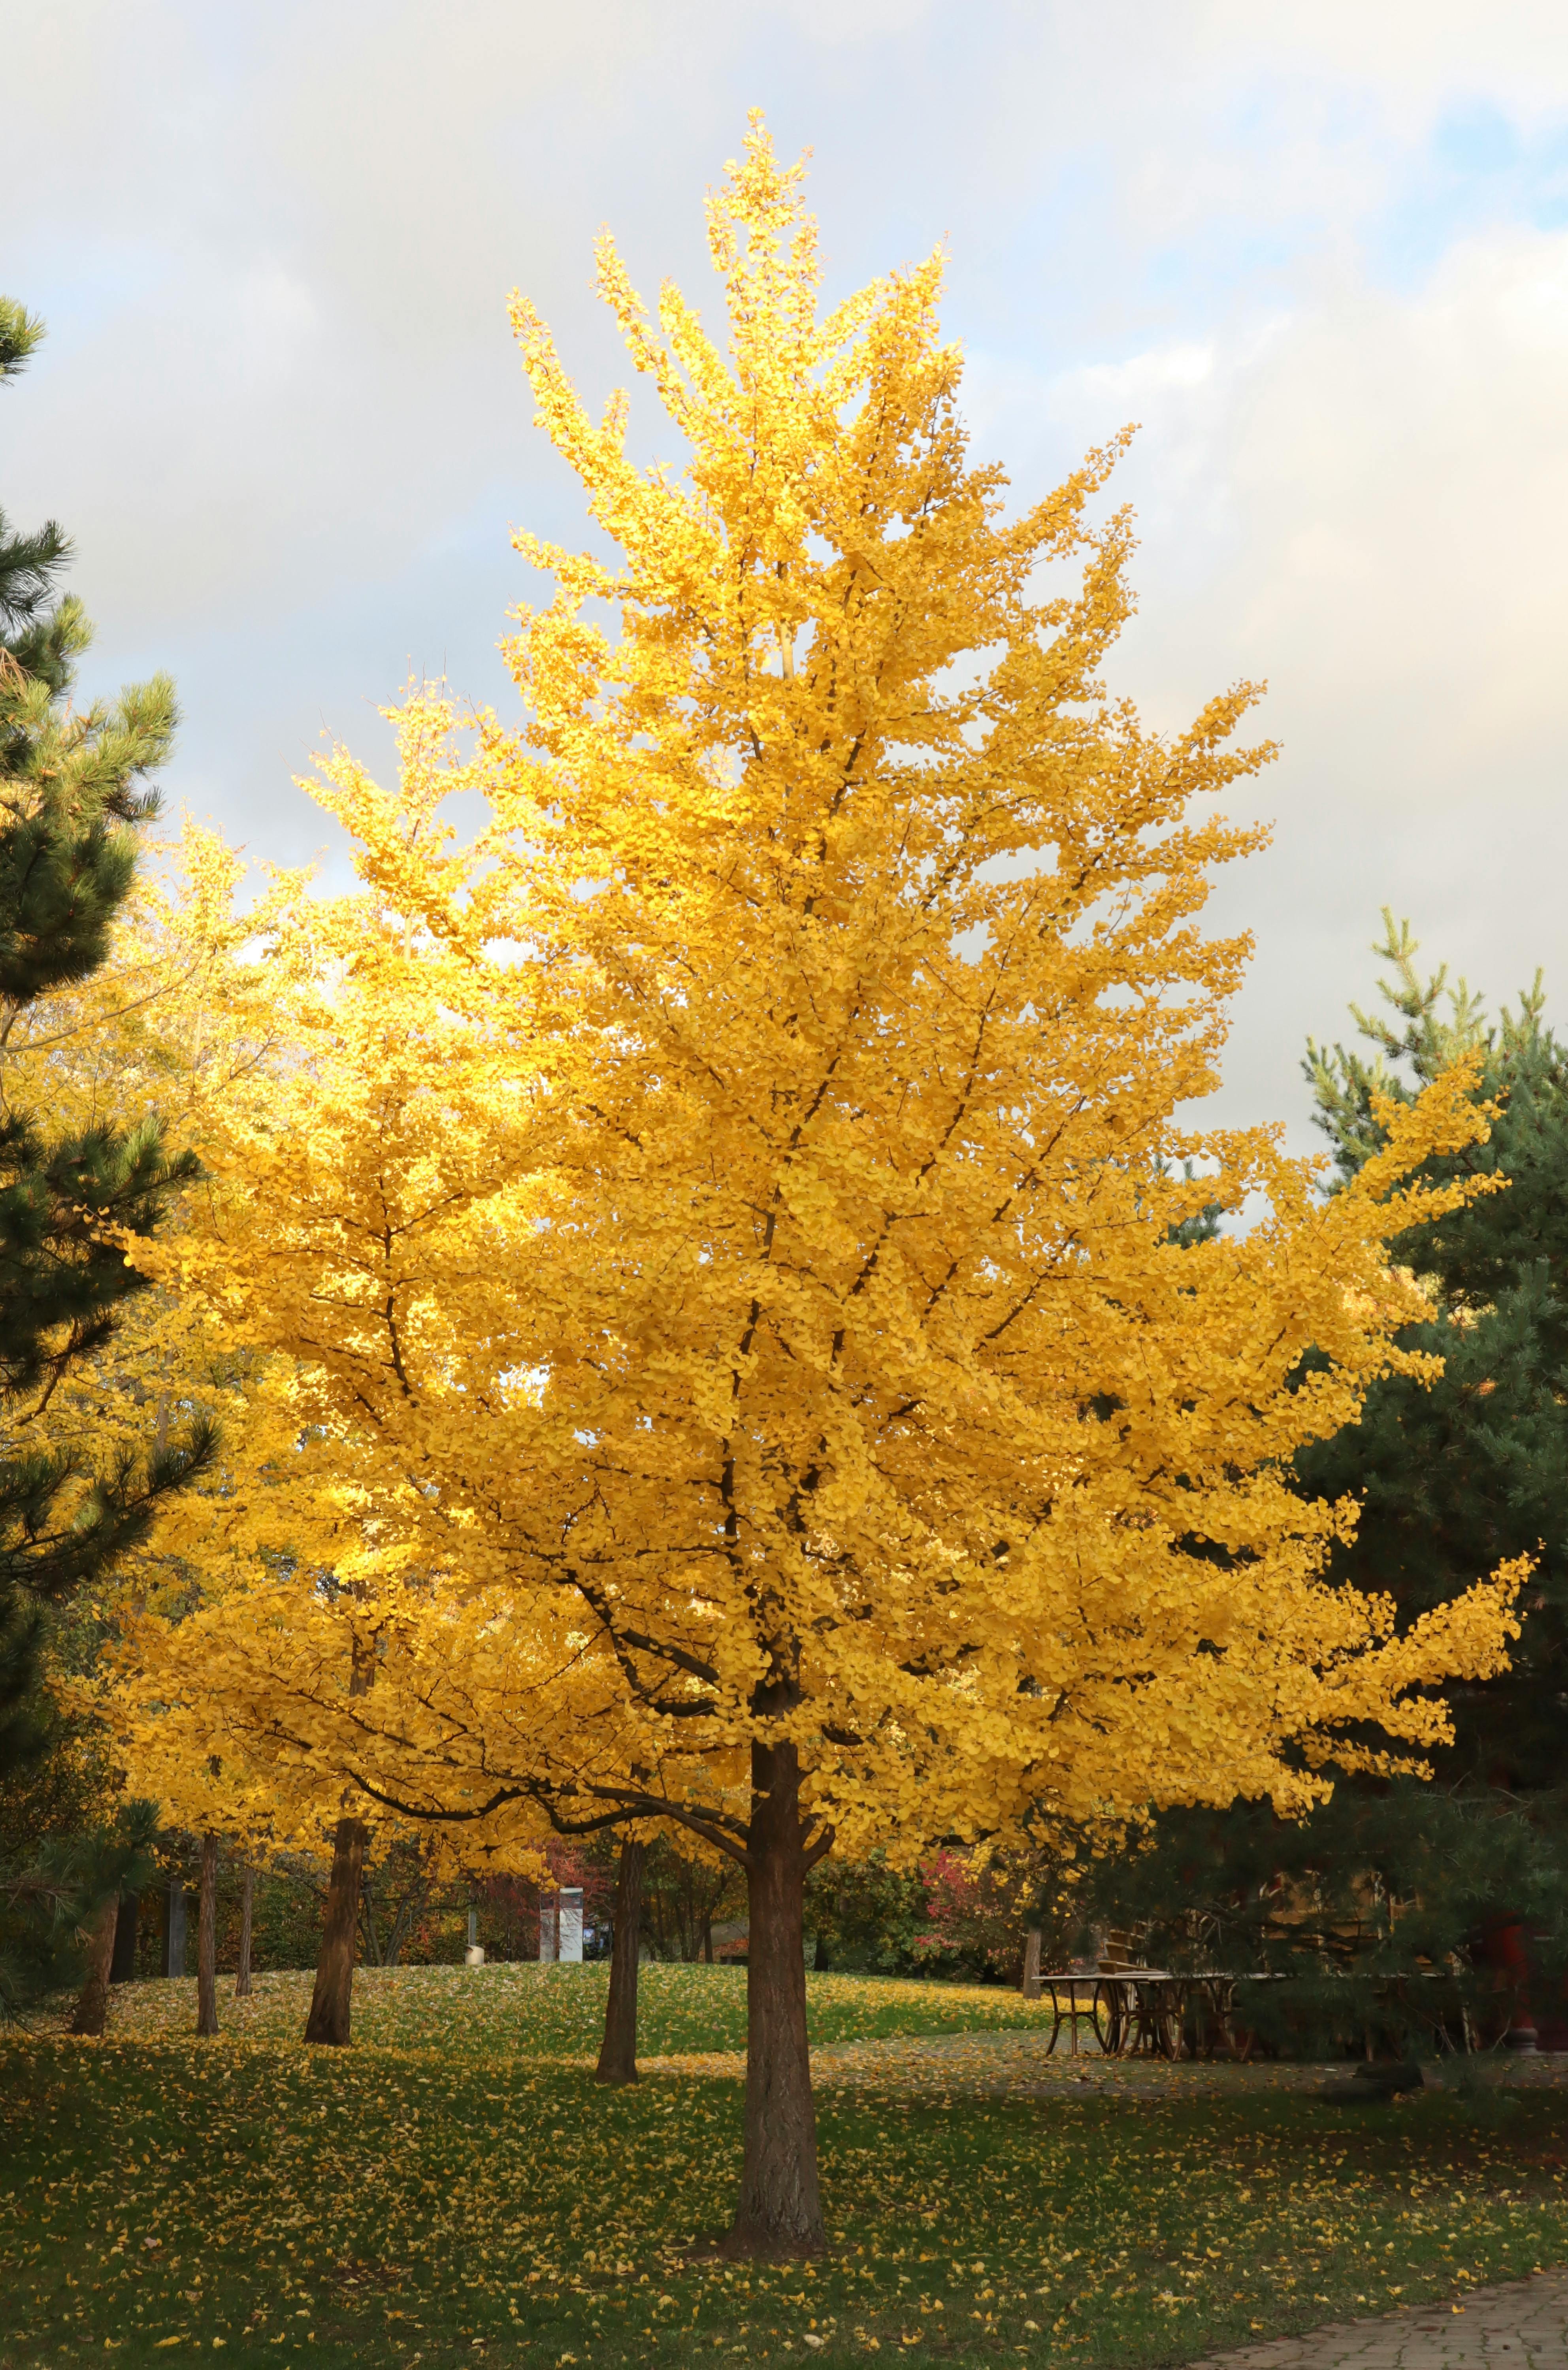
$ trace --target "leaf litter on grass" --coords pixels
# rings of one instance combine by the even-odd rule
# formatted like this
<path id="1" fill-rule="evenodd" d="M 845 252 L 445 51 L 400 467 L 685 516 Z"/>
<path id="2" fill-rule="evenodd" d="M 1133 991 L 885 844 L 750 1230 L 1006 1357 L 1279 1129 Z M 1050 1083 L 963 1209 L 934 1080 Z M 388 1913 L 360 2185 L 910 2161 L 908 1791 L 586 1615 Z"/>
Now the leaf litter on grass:
<path id="1" fill-rule="evenodd" d="M 739 2166 L 741 2086 L 697 2069 L 728 2067 L 730 1978 L 649 1987 L 652 2023 L 686 2034 L 709 2000 L 708 2050 L 625 2092 L 605 2092 L 562 2056 L 603 1996 L 597 1970 L 561 1969 L 502 1986 L 446 1970 L 402 1970 L 398 1985 L 363 1985 L 352 2051 L 310 2053 L 256 2032 L 211 2043 L 148 2031 L 150 1997 L 102 2044 L 34 2035 L 0 2048 L 0 2360 L 19 2366 L 107 2350 L 168 2363 L 198 2349 L 228 2364 L 384 2360 L 408 2369 L 482 2357 L 654 2364 L 709 2358 L 856 2360 L 894 2350 L 914 2360 L 1135 2364 L 1418 2299 L 1561 2260 L 1568 2249 L 1562 2099 L 1520 2096 L 1504 2130 L 1479 2123 L 1458 2099 L 1429 2096 L 1349 2123 L 1300 2096 L 1191 2096 L 1193 2068 L 1172 2069 L 1178 2097 L 1126 2100 L 1135 2068 L 1101 2067 L 1097 2088 L 1017 2098 L 969 2087 L 965 2041 L 906 2032 L 882 2054 L 853 2035 L 889 2014 L 882 1986 L 828 1977 L 851 2079 L 823 2086 L 820 2138 L 833 2255 L 809 2265 L 736 2265 L 693 2258 L 695 2245 L 727 2221 Z"/>
<path id="2" fill-rule="evenodd" d="M 603 2029 L 608 1966 L 500 1962 L 478 1969 L 443 1966 L 355 1970 L 353 2038 L 366 2044 L 491 2057 L 507 2054 L 568 2063 L 596 2059 Z M 813 2044 L 836 2045 L 891 2038 L 1048 2029 L 1049 2012 L 1003 1987 L 812 1973 L 807 1978 L 809 2028 Z M 740 1968 L 652 1963 L 640 1971 L 640 2045 L 647 2058 L 743 2051 L 745 2038 L 745 1973 Z M 285 2047 L 301 2043 L 313 1978 L 307 1971 L 257 1973 L 250 1999 L 221 2003 L 225 2033 Z M 125 2039 L 179 2039 L 192 2031 L 195 2019 L 195 1979 L 138 1984 L 116 1995 L 114 2032 Z"/>

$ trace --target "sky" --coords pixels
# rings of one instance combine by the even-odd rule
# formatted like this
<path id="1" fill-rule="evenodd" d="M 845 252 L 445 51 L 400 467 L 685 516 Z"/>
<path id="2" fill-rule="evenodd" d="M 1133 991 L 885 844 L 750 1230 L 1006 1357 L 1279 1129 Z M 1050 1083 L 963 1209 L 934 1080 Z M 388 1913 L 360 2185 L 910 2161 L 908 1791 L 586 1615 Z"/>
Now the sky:
<path id="1" fill-rule="evenodd" d="M 542 589 L 510 546 L 513 527 L 583 541 L 577 486 L 537 431 L 505 316 L 514 285 L 535 299 L 594 404 L 627 373 L 592 287 L 591 240 L 607 224 L 645 292 L 671 275 L 712 313 L 701 203 L 759 105 L 783 154 L 809 149 L 830 298 L 946 244 L 945 326 L 966 351 L 963 403 L 976 444 L 1032 500 L 1125 421 L 1140 431 L 1112 490 L 1139 514 L 1138 609 L 1110 680 L 1170 731 L 1238 676 L 1268 679 L 1261 723 L 1284 754 L 1228 811 L 1271 819 L 1273 846 L 1217 884 L 1210 918 L 1257 938 L 1212 1119 L 1283 1122 L 1299 1149 L 1312 1143 L 1299 1054 L 1375 995 L 1380 907 L 1410 916 L 1425 953 L 1501 1000 L 1544 969 L 1551 1012 L 1568 1013 L 1568 12 L 1536 0 L 266 0 L 243 10 L 196 0 L 0 0 L 8 89 L 0 285 L 48 320 L 49 342 L 0 406 L 0 501 L 19 525 L 57 516 L 77 546 L 73 582 L 98 625 L 84 689 L 171 671 L 185 720 L 164 790 L 261 858 L 344 872 L 344 850 L 296 780 L 329 737 L 382 761 L 380 709 L 414 673 L 516 713 L 496 648 L 510 606 Z"/>

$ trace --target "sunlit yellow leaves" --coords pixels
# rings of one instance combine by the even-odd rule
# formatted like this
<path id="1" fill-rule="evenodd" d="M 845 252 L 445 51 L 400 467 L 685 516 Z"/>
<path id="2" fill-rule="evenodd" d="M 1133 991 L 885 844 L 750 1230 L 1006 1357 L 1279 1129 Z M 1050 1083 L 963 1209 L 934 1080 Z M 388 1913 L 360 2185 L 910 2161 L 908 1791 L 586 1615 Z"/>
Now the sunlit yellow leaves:
<path id="1" fill-rule="evenodd" d="M 515 314 L 541 424 L 578 475 L 614 564 L 528 547 L 559 585 L 507 646 L 525 707 L 516 731 L 416 686 L 399 710 L 396 788 L 338 752 L 319 793 L 352 840 L 359 883 L 336 898 L 277 883 L 257 981 L 276 1059 L 260 1091 L 211 1093 L 197 1114 L 213 1184 L 169 1271 L 230 1343 L 286 1390 L 294 1439 L 255 1494 L 301 1543 L 220 1587 L 162 1657 L 150 1641 L 130 1730 L 152 1743 L 159 1706 L 294 1789 L 352 1781 L 365 1801 L 436 1815 L 477 1854 L 525 1850 L 543 1801 L 568 1821 L 658 1803 L 733 1840 L 751 1739 L 790 1739 L 803 1756 L 810 1806 L 849 1847 L 1003 1830 L 1035 1808 L 1090 1822 L 1171 1800 L 1310 1799 L 1347 1730 L 1416 1755 L 1443 1731 L 1435 1685 L 1496 1669 L 1511 1628 L 1511 1570 L 1399 1639 L 1385 1608 L 1320 1584 L 1324 1552 L 1355 1516 L 1287 1487 L 1292 1452 L 1352 1420 L 1418 1298 L 1384 1241 L 1447 1202 L 1410 1182 L 1427 1154 L 1484 1129 L 1461 1075 L 1389 1119 L 1389 1150 L 1331 1202 L 1268 1133 L 1190 1132 L 1182 1107 L 1210 1091 L 1249 941 L 1200 931 L 1210 871 L 1259 844 L 1207 804 L 1270 754 L 1232 742 L 1254 695 L 1236 685 L 1173 739 L 1150 732 L 1100 681 L 1129 605 L 1127 519 L 1095 509 L 1119 443 L 1020 513 L 997 468 L 971 466 L 933 259 L 818 318 L 815 231 L 758 126 L 709 215 L 728 313 L 727 350 L 666 290 L 655 335 L 612 247 L 600 250 L 601 289 L 687 451 L 685 477 L 633 458 L 619 402 L 595 426 L 532 308 Z M 1188 1250 L 1170 1230 L 1209 1199 L 1266 1217 Z"/>

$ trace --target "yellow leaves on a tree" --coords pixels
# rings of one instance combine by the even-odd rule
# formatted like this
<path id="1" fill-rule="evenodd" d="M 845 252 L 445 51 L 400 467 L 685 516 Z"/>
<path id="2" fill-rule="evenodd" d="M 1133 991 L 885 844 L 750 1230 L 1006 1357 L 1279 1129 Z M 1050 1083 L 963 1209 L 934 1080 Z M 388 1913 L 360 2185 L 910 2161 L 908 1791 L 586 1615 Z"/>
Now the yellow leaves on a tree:
<path id="1" fill-rule="evenodd" d="M 728 345 L 670 288 L 652 324 L 606 242 L 599 286 L 687 454 L 684 476 L 632 458 L 621 399 L 595 425 L 529 305 L 514 316 L 542 426 L 579 477 L 614 561 L 525 546 L 559 587 L 506 645 L 526 712 L 515 731 L 416 686 L 398 711 L 399 783 L 385 790 L 339 752 L 320 792 L 354 840 L 359 886 L 333 900 L 283 887 L 261 976 L 283 1062 L 261 1096 L 214 1098 L 202 1121 L 214 1185 L 179 1271 L 238 1346 L 291 1363 L 299 1455 L 329 1484 L 352 1586 L 271 1582 L 182 1645 L 257 1742 L 503 1840 L 536 1797 L 575 1817 L 663 1805 L 719 1836 L 755 1739 L 799 1746 L 810 1804 L 848 1843 L 998 1829 L 1036 1801 L 1078 1818 L 1248 1791 L 1299 1806 L 1344 1731 L 1372 1723 L 1415 1755 L 1443 1731 L 1433 1685 L 1496 1669 L 1513 1623 L 1511 1570 L 1396 1638 L 1387 1609 L 1321 1582 L 1324 1553 L 1354 1516 L 1286 1486 L 1294 1449 L 1350 1421 L 1420 1298 L 1383 1245 L 1453 1199 L 1412 1182 L 1426 1155 L 1483 1133 L 1465 1073 L 1386 1119 L 1389 1148 L 1331 1201 L 1267 1132 L 1188 1131 L 1180 1110 L 1211 1089 L 1249 940 L 1200 930 L 1210 870 L 1260 844 L 1209 803 L 1271 753 L 1232 742 L 1254 688 L 1237 685 L 1173 739 L 1151 732 L 1099 679 L 1128 606 L 1128 521 L 1094 512 L 1121 439 L 1031 508 L 967 454 L 958 351 L 940 340 L 936 258 L 819 316 L 814 228 L 757 128 L 710 213 Z M 1187 1248 L 1171 1231 L 1211 1199 L 1234 1214 L 1256 1195 L 1265 1222 Z M 376 1684 L 350 1701 L 349 1637 L 374 1648 Z M 455 793 L 481 819 L 465 840 L 442 820 Z"/>

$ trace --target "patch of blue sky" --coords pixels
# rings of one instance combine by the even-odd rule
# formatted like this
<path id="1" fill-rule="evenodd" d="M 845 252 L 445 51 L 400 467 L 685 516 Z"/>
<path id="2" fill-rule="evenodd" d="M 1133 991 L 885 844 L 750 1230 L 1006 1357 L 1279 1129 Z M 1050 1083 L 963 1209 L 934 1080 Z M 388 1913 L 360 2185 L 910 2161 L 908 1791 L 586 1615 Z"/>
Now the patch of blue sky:
<path id="1" fill-rule="evenodd" d="M 106 316 L 147 305 L 177 278 L 181 263 L 171 243 L 154 236 L 122 235 L 109 231 L 87 238 L 75 224 L 56 230 L 39 224 L 17 235 L 6 259 L 6 290 L 44 318 L 48 338 L 30 368 L 36 377 L 52 366 L 60 370 L 80 351 L 93 348 L 104 336 Z"/>
<path id="2" fill-rule="evenodd" d="M 1442 116 L 1399 192 L 1366 229 L 1367 265 L 1378 282 L 1402 293 L 1423 285 L 1444 255 L 1463 240 L 1509 224 L 1549 232 L 1568 225 L 1568 120 L 1527 126 L 1513 120 L 1491 101 L 1478 99 L 1455 105 Z"/>
<path id="3" fill-rule="evenodd" d="M 1432 142 L 1432 151 L 1442 165 L 1458 176 L 1490 178 L 1515 168 L 1522 160 L 1526 150 L 1520 130 L 1493 102 L 1482 100 L 1450 109 L 1439 122 Z"/>
<path id="4" fill-rule="evenodd" d="M 1139 353 L 1151 340 L 1201 331 L 1237 309 L 1270 308 L 1291 288 L 1324 238 L 1324 190 L 1314 174 L 1281 171 L 1281 152 L 1303 144 L 1293 90 L 1270 80 L 1198 110 L 1196 122 L 1184 122 L 1177 105 L 1148 159 L 1148 185 L 1110 141 L 1088 138 L 1030 159 L 1029 183 L 985 239 L 954 241 L 954 272 L 971 334 L 1047 372 L 1081 362 L 1087 347 L 1103 363 Z M 1314 135 L 1338 149 L 1363 148 L 1373 132 L 1365 113 L 1325 92 L 1315 112 Z"/>
<path id="5" fill-rule="evenodd" d="M 1217 303 L 1240 293 L 1251 304 L 1274 282 L 1284 283 L 1321 243 L 1321 222 L 1305 213 L 1296 221 L 1259 229 L 1235 218 L 1217 219 L 1184 235 L 1180 243 L 1153 248 L 1143 264 L 1141 276 L 1148 296 L 1169 313 L 1195 321 L 1212 320 Z"/>
<path id="6" fill-rule="evenodd" d="M 1267 75 L 1204 104 L 1194 92 L 1184 93 L 1186 120 L 1179 135 L 1192 162 L 1193 199 L 1180 208 L 1170 236 L 1131 245 L 1124 261 L 1124 292 L 1134 300 L 1139 287 L 1148 309 L 1160 309 L 1171 322 L 1209 322 L 1230 304 L 1268 305 L 1322 246 L 1343 171 L 1378 144 L 1378 122 L 1365 97 L 1327 81 L 1308 85 L 1299 77 Z"/>

